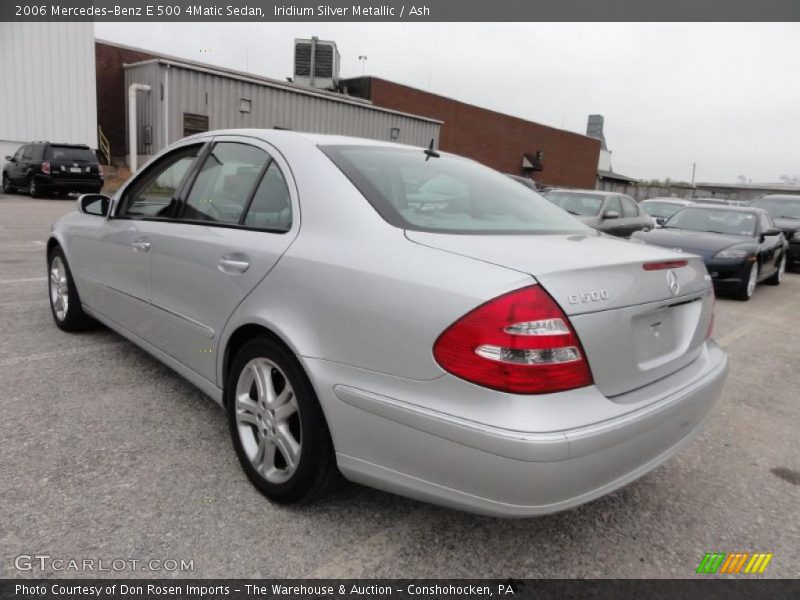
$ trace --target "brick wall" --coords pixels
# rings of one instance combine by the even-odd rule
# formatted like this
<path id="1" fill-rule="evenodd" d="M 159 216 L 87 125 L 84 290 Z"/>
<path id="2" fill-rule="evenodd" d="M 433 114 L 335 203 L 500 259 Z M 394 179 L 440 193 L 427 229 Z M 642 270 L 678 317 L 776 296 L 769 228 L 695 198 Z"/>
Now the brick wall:
<path id="1" fill-rule="evenodd" d="M 534 180 L 550 185 L 595 189 L 600 146 L 599 140 L 570 132 L 528 121 L 378 78 L 370 77 L 344 82 L 353 94 L 368 97 L 375 105 L 437 119 L 444 121 L 441 132 L 440 146 L 443 150 L 466 156 L 506 173 L 522 174 L 522 154 L 542 150 L 544 154 L 544 170 L 534 174 Z"/>
<path id="2" fill-rule="evenodd" d="M 119 157 L 126 155 L 127 151 L 126 143 L 125 82 L 123 65 L 156 58 L 157 56 L 144 52 L 108 44 L 96 40 L 95 46 L 97 102 L 98 123 L 109 141 L 112 156 Z"/>

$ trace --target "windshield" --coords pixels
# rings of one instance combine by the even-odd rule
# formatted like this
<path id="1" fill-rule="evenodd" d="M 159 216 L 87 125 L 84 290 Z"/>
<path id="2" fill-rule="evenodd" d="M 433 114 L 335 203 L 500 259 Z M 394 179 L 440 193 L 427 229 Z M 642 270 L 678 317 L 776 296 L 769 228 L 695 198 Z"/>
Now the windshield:
<path id="1" fill-rule="evenodd" d="M 701 208 L 685 208 L 679 211 L 664 224 L 664 228 L 670 228 L 695 231 L 747 236 L 754 237 L 757 223 L 757 216 L 753 213 L 711 208 Z"/>
<path id="2" fill-rule="evenodd" d="M 647 214 L 653 217 L 660 218 L 668 218 L 675 214 L 679 210 L 684 206 L 678 204 L 662 202 L 648 202 L 640 203 L 641 208 L 644 209 Z"/>
<path id="3" fill-rule="evenodd" d="M 82 162 L 95 163 L 97 160 L 94 154 L 90 149 L 81 147 L 67 146 L 51 145 L 49 152 L 50 161 L 65 161 Z"/>
<path id="4" fill-rule="evenodd" d="M 791 219 L 800 219 L 800 196 L 796 200 L 792 199 L 764 199 L 755 201 L 752 205 L 765 210 L 774 218 Z"/>
<path id="5" fill-rule="evenodd" d="M 600 195 L 588 193 L 570 192 L 550 192 L 546 194 L 546 198 L 564 210 L 574 215 L 585 216 L 597 216 L 603 203 L 604 197 Z"/>
<path id="6" fill-rule="evenodd" d="M 588 233 L 588 228 L 546 201 L 536 193 L 500 173 L 469 160 L 448 155 L 430 156 L 421 149 L 345 145 L 341 146 L 320 146 L 320 150 L 331 159 L 386 221 L 400 228 L 432 232 L 476 234 Z"/>

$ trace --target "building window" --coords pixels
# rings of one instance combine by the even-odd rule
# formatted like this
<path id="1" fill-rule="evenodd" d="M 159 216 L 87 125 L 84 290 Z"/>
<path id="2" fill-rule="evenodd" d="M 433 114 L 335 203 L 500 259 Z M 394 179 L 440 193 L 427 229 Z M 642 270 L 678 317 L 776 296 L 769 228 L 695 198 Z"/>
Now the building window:
<path id="1" fill-rule="evenodd" d="M 390 132 L 390 136 L 392 140 L 395 140 L 399 138 L 400 134 L 400 129 L 396 127 L 392 127 Z"/>
<path id="2" fill-rule="evenodd" d="M 183 135 L 187 136 L 208 131 L 209 129 L 209 117 L 205 115 L 201 115 L 189 113 L 183 113 Z"/>
<path id="3" fill-rule="evenodd" d="M 250 113 L 251 111 L 251 101 L 252 100 L 244 98 L 240 99 L 240 104 L 239 108 L 240 112 L 245 113 Z"/>

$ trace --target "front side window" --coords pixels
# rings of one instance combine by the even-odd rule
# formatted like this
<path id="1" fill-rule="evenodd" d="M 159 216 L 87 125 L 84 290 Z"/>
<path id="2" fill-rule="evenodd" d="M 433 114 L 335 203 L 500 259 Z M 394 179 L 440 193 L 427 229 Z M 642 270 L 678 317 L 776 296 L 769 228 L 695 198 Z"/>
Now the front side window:
<path id="1" fill-rule="evenodd" d="M 22 149 L 22 154 L 23 152 L 22 158 L 25 160 L 33 160 L 32 153 L 33 146 L 24 146 Z"/>
<path id="2" fill-rule="evenodd" d="M 14 156 L 15 161 L 20 161 L 23 159 L 25 147 L 23 146 L 24 147 L 20 147 Z"/>
<path id="3" fill-rule="evenodd" d="M 616 196 L 611 196 L 606 202 L 603 210 L 604 214 L 607 214 L 613 212 L 617 213 L 618 216 L 622 216 L 622 210 L 620 200 L 620 198 Z"/>
<path id="4" fill-rule="evenodd" d="M 622 206 L 622 217 L 636 217 L 639 215 L 637 206 L 633 200 L 627 197 L 623 196 L 620 199 Z"/>
<path id="5" fill-rule="evenodd" d="M 541 197 L 506 176 L 472 161 L 448 155 L 429 156 L 422 150 L 395 147 L 343 145 L 339 146 L 321 146 L 320 150 L 344 173 L 372 206 L 385 220 L 396 227 L 419 231 L 466 234 L 528 234 L 562 232 L 588 232 L 588 228 Z"/>
<path id="6" fill-rule="evenodd" d="M 547 192 L 546 198 L 570 214 L 582 216 L 597 216 L 603 204 L 604 200 L 604 196 L 599 194 L 565 191 Z"/>
<path id="7" fill-rule="evenodd" d="M 124 208 L 123 215 L 129 217 L 168 217 L 172 207 L 176 202 L 177 191 L 180 185 L 200 151 L 202 144 L 198 144 L 189 147 L 183 148 L 163 158 L 157 163 L 148 168 L 146 172 L 142 174 L 141 180 L 136 182 Z"/>
<path id="8" fill-rule="evenodd" d="M 181 218 L 185 220 L 238 224 L 258 178 L 270 157 L 265 151 L 250 145 L 231 142 L 217 142 L 206 158 L 192 186 Z"/>

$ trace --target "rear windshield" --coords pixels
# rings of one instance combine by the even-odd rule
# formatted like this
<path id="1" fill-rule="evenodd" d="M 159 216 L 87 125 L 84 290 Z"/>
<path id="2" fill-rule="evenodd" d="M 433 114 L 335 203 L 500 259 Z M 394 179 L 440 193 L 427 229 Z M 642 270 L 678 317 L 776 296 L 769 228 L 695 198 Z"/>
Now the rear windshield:
<path id="1" fill-rule="evenodd" d="M 59 145 L 51 145 L 49 151 L 49 159 L 53 161 L 87 162 L 91 163 L 98 162 L 93 152 L 87 148 Z"/>
<path id="2" fill-rule="evenodd" d="M 796 200 L 792 199 L 764 199 L 755 201 L 752 205 L 765 210 L 774 218 L 783 219 L 800 219 L 800 196 Z"/>
<path id="3" fill-rule="evenodd" d="M 597 216 L 603 203 L 604 197 L 600 195 L 588 193 L 570 192 L 547 192 L 546 198 L 570 214 L 582 216 Z"/>
<path id="4" fill-rule="evenodd" d="M 467 234 L 523 234 L 574 232 L 586 233 L 591 230 L 567 214 L 553 206 L 536 193 L 502 174 L 470 160 L 443 154 L 437 157 L 430 157 L 421 149 L 345 145 L 341 146 L 321 146 L 320 150 L 331 159 L 386 221 L 400 228 L 420 231 Z"/>
<path id="5" fill-rule="evenodd" d="M 679 211 L 664 224 L 664 228 L 670 228 L 695 231 L 747 236 L 754 236 L 757 223 L 757 216 L 753 213 L 711 208 L 701 208 L 685 208 Z"/>
<path id="6" fill-rule="evenodd" d="M 643 208 L 648 215 L 658 218 L 669 218 L 684 206 L 678 204 L 662 202 L 648 202 L 640 203 L 641 208 Z"/>

